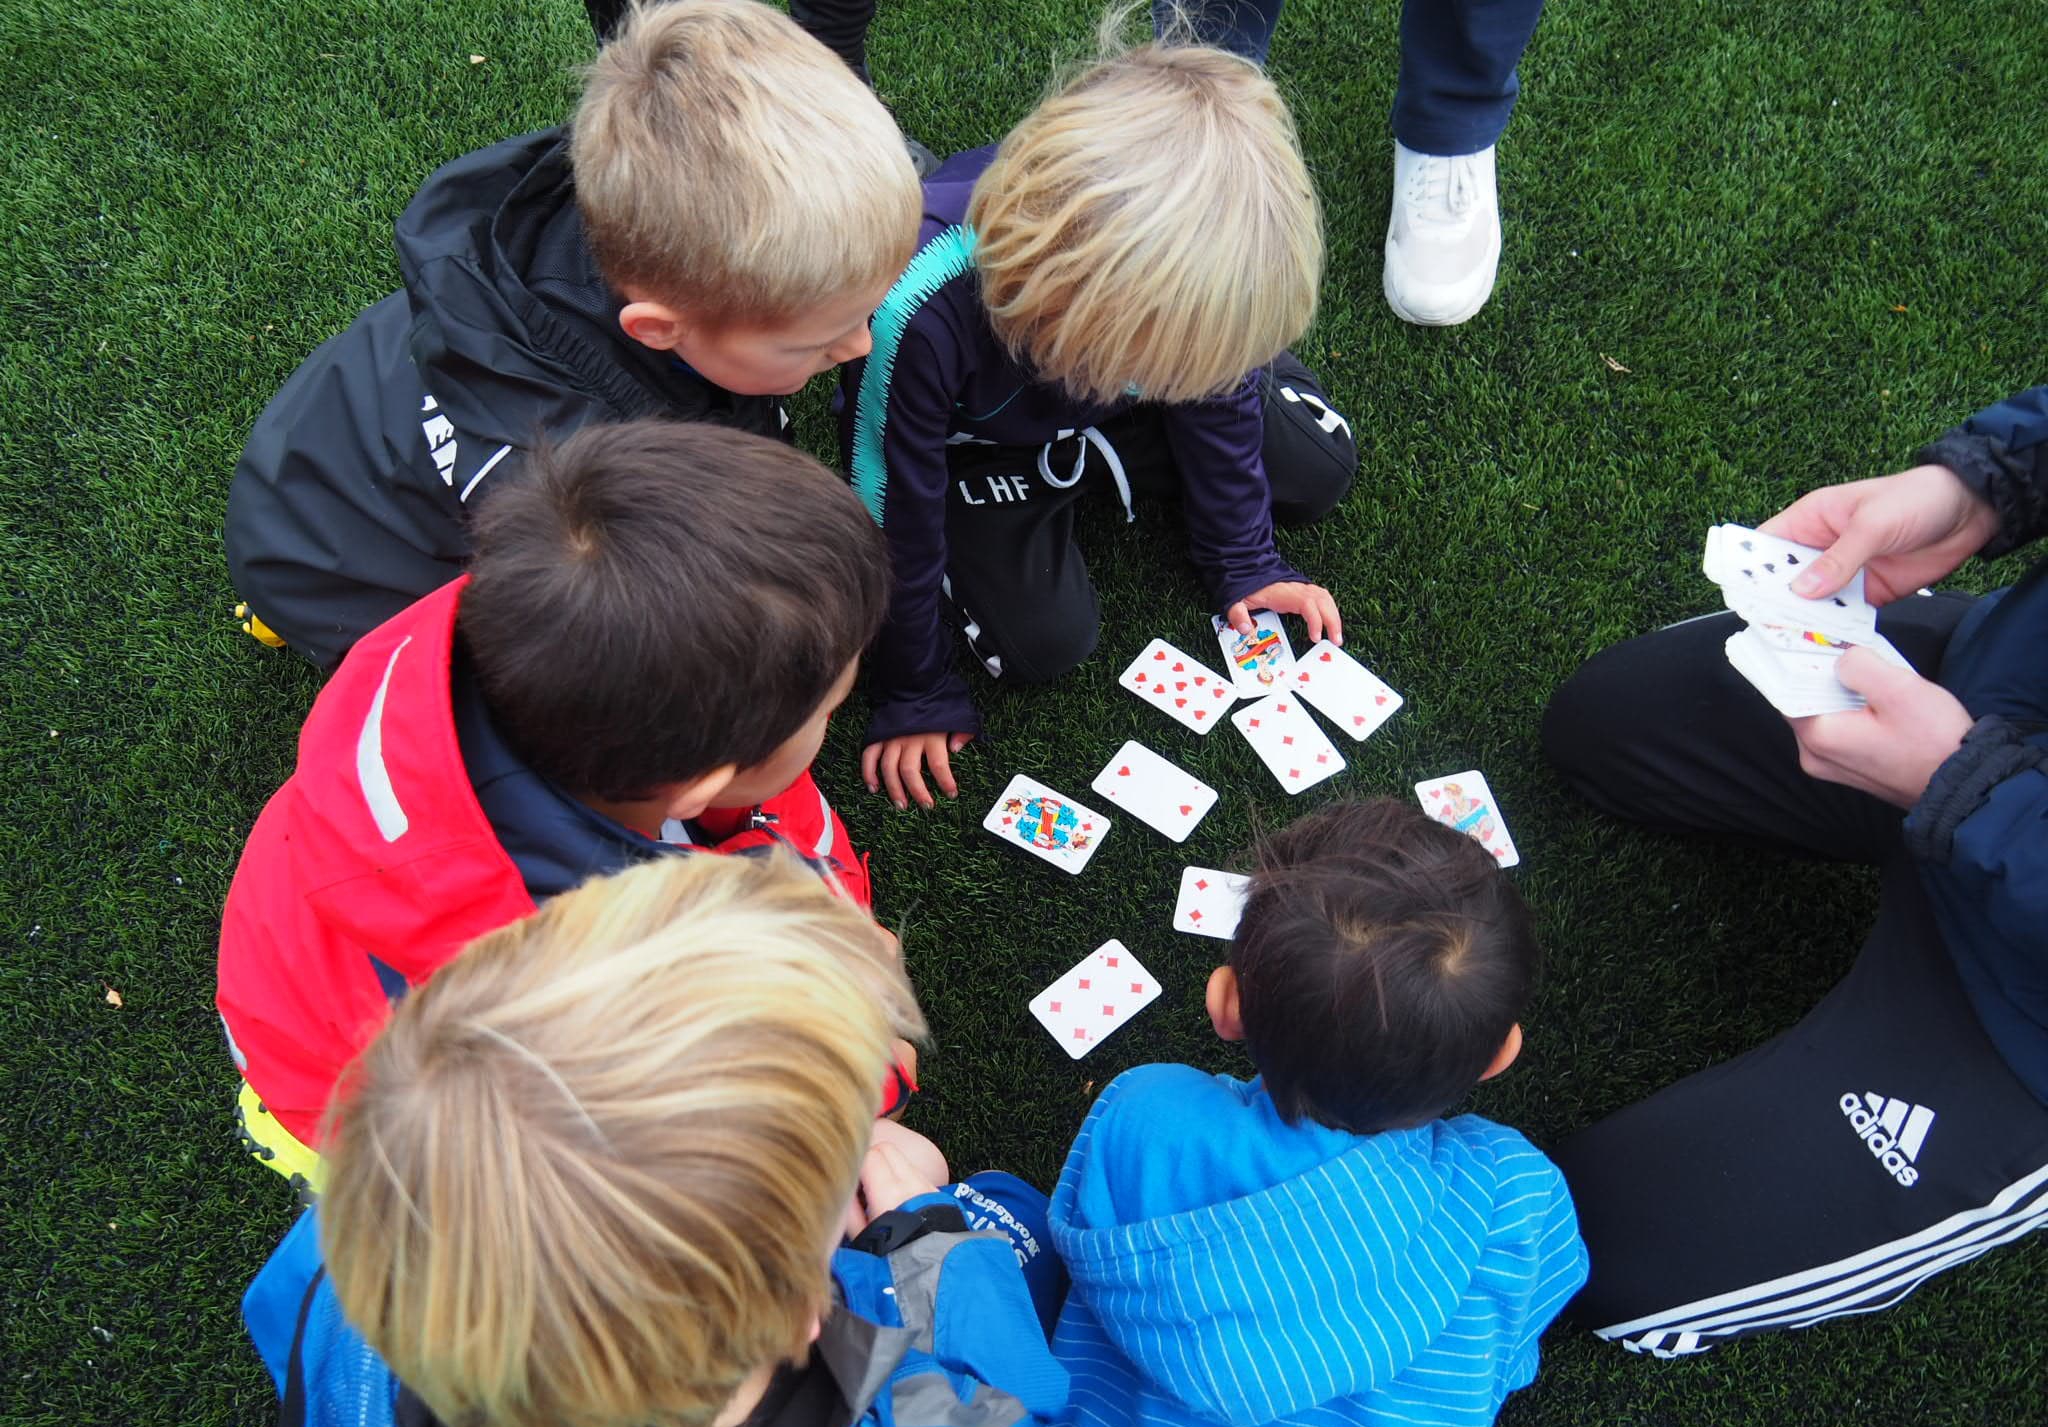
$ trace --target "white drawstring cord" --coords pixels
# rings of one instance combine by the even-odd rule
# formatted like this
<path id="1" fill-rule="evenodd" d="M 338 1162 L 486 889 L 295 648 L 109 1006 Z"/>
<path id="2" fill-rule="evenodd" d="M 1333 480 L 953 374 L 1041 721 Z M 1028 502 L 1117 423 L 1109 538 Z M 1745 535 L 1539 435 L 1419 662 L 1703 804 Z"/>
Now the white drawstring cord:
<path id="1" fill-rule="evenodd" d="M 1092 426 L 1068 433 L 1042 446 L 1038 456 L 1038 471 L 1045 484 L 1056 489 L 1069 489 L 1084 476 L 1090 446 L 1099 452 L 1106 463 L 1126 514 L 1127 524 L 1135 521 L 1133 498 L 1128 476 L 1119 455 L 1110 441 L 1098 428 Z M 1050 453 L 1054 444 L 1070 436 L 1078 436 L 1076 458 L 1065 480 L 1055 476 L 1051 468 Z"/>

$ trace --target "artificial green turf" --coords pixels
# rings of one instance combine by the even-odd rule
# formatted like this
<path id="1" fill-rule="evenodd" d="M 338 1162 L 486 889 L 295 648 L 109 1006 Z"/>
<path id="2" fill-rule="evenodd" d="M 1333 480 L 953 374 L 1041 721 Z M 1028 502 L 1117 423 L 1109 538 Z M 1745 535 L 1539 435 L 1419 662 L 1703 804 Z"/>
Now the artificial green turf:
<path id="1" fill-rule="evenodd" d="M 1340 780 L 1288 801 L 1232 735 L 1197 743 L 1110 686 L 1124 659 L 1154 633 L 1203 649 L 1206 623 L 1170 509 L 1084 528 L 1105 611 L 1099 656 L 1051 690 L 983 691 L 990 735 L 963 759 L 963 799 L 935 814 L 896 815 L 860 792 L 850 769 L 862 711 L 842 717 L 818 771 L 877 866 L 882 914 L 900 927 L 936 1033 L 916 1122 L 967 1168 L 997 1163 L 1048 1180 L 1094 1086 L 1127 1065 L 1165 1057 L 1242 1068 L 1205 1030 L 1197 996 L 1216 946 L 1166 929 L 1179 865 L 1227 858 L 1249 833 L 1334 797 L 1483 765 L 1511 816 L 1552 963 L 1523 1064 L 1474 1102 L 1545 1141 L 1794 1022 L 1846 967 L 1872 911 L 1868 880 L 1628 831 L 1574 803 L 1539 759 L 1533 731 L 1546 693 L 1596 647 L 1715 603 L 1695 568 L 1699 536 L 1714 519 L 1761 519 L 1808 485 L 1896 468 L 1919 442 L 1975 407 L 2039 380 L 2048 181 L 2040 124 L 2048 35 L 2038 2 L 1572 0 L 1538 29 L 1501 161 L 1507 231 L 1500 292 L 1475 322 L 1448 332 L 1402 326 L 1379 298 L 1397 9 L 1293 0 L 1272 51 L 1328 205 L 1331 263 L 1321 319 L 1302 347 L 1351 419 L 1365 454 L 1358 487 L 1340 514 L 1282 547 L 1341 596 L 1353 648 L 1411 699 Z M 572 0 L 80 5 L 0 0 L 6 315 L 0 326 L 0 714 L 6 774 L 0 945 L 0 1422 L 225 1424 L 263 1420 L 270 1392 L 238 1332 L 236 1296 L 292 1213 L 282 1185 L 237 1155 L 229 1133 L 231 1075 L 210 1004 L 214 924 L 242 836 L 285 770 L 315 679 L 232 629 L 219 535 L 228 472 L 252 417 L 298 359 L 396 281 L 389 222 L 435 163 L 566 113 L 590 39 Z M 1568 1331 L 1551 1335 L 1542 1380 L 1508 1405 L 1510 1423 L 2040 1422 L 2048 1368 L 2047 1243 L 1970 1264 L 1885 1314 L 1739 1344 L 1686 1363 L 1643 1362 Z M 872 40 L 875 73 L 908 129 L 942 152 L 990 141 L 1029 107 L 1054 59 L 1086 44 L 1088 5 L 886 0 Z M 1017 769 L 1077 791 L 1124 736 L 1145 737 L 1226 792 L 1184 849 L 1127 823 L 1076 882 L 1009 854 L 975 830 L 982 808 Z M 1028 994 L 1108 935 L 1122 936 L 1166 983 L 1162 1001 L 1086 1062 L 1070 1064 L 1023 1013 Z M 815 395 L 802 430 L 828 451 Z"/>

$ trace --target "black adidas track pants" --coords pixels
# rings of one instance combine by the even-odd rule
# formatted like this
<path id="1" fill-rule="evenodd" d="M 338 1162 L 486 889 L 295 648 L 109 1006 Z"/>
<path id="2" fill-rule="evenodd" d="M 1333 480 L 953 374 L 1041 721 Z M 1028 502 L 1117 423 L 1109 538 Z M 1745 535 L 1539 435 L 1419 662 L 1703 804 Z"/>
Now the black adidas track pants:
<path id="1" fill-rule="evenodd" d="M 1901 812 L 1869 795 L 1804 775 L 1789 727 L 1729 666 L 1721 648 L 1740 622 L 1722 614 L 1686 622 L 1601 652 L 1557 692 L 1544 719 L 1545 750 L 1584 797 L 1615 816 L 1672 831 L 1708 833 L 1882 869 L 1879 916 L 1849 974 L 1794 1028 L 1734 1060 L 1699 1072 L 1581 1131 L 1553 1154 L 1569 1180 L 1591 1257 L 1591 1280 L 1570 1311 L 1602 1336 L 1663 1357 L 1699 1352 L 1729 1338 L 1885 1308 L 1929 1277 L 2048 1224 L 2048 1112 L 2011 1073 L 1980 1027 L 1930 915 L 1917 872 L 1900 845 Z M 1942 596 L 1902 600 L 1880 615 L 1880 629 L 1922 672 L 1935 668 L 1968 599 Z M 1796 938 L 1759 956 L 1798 956 Z"/>

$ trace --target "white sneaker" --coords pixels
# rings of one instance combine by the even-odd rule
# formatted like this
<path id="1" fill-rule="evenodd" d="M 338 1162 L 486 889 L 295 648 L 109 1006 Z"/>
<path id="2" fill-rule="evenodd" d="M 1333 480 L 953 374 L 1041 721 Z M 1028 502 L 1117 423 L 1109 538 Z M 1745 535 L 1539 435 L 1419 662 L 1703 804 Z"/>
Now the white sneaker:
<path id="1" fill-rule="evenodd" d="M 1396 142 L 1392 212 L 1385 247 L 1383 291 L 1390 306 L 1401 319 L 1419 325 L 1458 325 L 1475 315 L 1489 298 L 1496 278 L 1501 242 L 1493 146 L 1472 155 L 1447 157 L 1419 154 Z"/>

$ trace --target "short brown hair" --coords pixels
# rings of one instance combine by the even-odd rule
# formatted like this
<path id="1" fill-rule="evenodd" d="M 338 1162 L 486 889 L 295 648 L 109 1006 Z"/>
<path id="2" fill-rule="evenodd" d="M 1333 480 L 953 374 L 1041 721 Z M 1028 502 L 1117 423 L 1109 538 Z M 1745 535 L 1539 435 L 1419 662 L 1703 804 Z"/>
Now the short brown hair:
<path id="1" fill-rule="evenodd" d="M 745 767 L 761 762 L 803 727 L 878 629 L 886 604 L 890 569 L 883 538 L 850 488 L 815 460 L 783 442 L 715 425 L 650 421 L 588 427 L 557 447 L 536 450 L 524 477 L 496 491 L 476 518 L 472 585 L 463 593 L 457 626 L 497 728 L 534 769 L 576 795 L 630 800 L 730 763 Z"/>
<path id="2" fill-rule="evenodd" d="M 714 324 L 786 321 L 845 294 L 882 287 L 902 270 L 914 249 L 923 197 L 901 133 L 882 104 L 847 66 L 783 14 L 756 0 L 670 0 L 637 6 L 590 66 L 570 141 L 578 203 L 598 265 L 614 288 L 632 287 Z"/>
<path id="3" fill-rule="evenodd" d="M 328 1137 L 321 1229 L 335 1292 L 348 1319 L 443 1422 L 500 1427 L 641 1427 L 712 1422 L 747 1373 L 803 1350 L 806 1327 L 830 1302 L 825 1252 L 853 1191 L 895 1038 L 921 1035 L 923 1023 L 889 937 L 789 855 L 760 858 L 697 856 L 661 858 L 554 898 L 537 914 L 478 940 L 406 998 L 346 1076 Z"/>
<path id="4" fill-rule="evenodd" d="M 1476 1084 L 1527 1006 L 1540 968 L 1540 952 L 1520 894 L 1482 846 L 1406 803 L 1384 798 L 1326 807 L 1265 839 L 1228 960 L 1237 977 L 1247 1045 L 1278 1111 L 1290 1125 L 1303 1119 L 1360 1134 L 1423 1123 L 1443 1113 Z"/>

